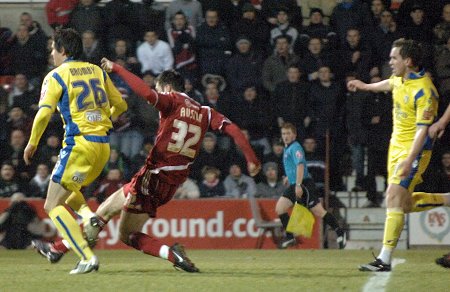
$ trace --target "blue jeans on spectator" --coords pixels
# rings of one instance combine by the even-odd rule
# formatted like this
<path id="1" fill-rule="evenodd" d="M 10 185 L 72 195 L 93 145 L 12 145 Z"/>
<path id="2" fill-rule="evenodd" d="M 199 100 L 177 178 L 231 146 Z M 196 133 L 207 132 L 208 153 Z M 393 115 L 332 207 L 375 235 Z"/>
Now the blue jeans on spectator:
<path id="1" fill-rule="evenodd" d="M 110 137 L 110 145 L 119 149 L 126 157 L 131 158 L 135 156 L 142 149 L 144 137 L 139 131 L 131 129 L 132 130 L 127 130 L 123 132 L 111 132 Z"/>

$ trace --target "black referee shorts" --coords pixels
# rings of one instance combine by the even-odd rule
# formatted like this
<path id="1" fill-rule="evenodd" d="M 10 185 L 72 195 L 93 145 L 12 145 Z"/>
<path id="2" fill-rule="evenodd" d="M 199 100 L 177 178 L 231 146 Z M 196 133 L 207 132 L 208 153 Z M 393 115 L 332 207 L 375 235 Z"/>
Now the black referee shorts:
<path id="1" fill-rule="evenodd" d="M 313 180 L 311 179 L 304 179 L 302 183 L 303 194 L 301 198 L 302 199 L 297 199 L 296 195 L 295 194 L 295 184 L 289 186 L 289 187 L 284 193 L 282 196 L 290 200 L 293 204 L 297 202 L 302 205 L 309 209 L 314 207 L 315 206 L 320 203 L 320 202 L 316 188 Z"/>

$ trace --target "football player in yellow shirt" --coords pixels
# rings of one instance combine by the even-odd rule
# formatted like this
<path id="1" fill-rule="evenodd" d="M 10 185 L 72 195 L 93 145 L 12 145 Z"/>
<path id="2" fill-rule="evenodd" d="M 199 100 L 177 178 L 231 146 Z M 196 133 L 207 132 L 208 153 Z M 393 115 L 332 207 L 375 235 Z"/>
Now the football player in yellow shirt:
<path id="1" fill-rule="evenodd" d="M 437 116 L 438 98 L 437 91 L 431 80 L 420 67 L 422 55 L 422 51 L 418 43 L 412 40 L 399 39 L 394 42 L 390 54 L 390 64 L 393 74 L 391 78 L 377 83 L 367 84 L 359 80 L 348 81 L 347 88 L 352 91 L 360 90 L 369 91 L 392 91 L 393 97 L 393 114 L 394 124 L 390 143 L 388 159 L 388 187 L 386 191 L 386 202 L 387 208 L 382 251 L 373 262 L 359 266 L 360 271 L 373 271 L 377 272 L 390 271 L 392 254 L 403 229 L 405 213 L 427 210 L 436 207 L 450 204 L 449 196 L 439 194 L 413 193 L 415 186 L 422 181 L 422 175 L 427 167 L 430 160 L 433 141 L 427 134 L 428 128 L 433 122 Z"/>
<path id="2" fill-rule="evenodd" d="M 60 113 L 64 124 L 65 132 L 63 147 L 60 152 L 58 161 L 53 170 L 44 208 L 60 233 L 81 259 L 71 274 L 87 273 L 98 269 L 99 265 L 97 257 L 93 253 L 84 238 L 81 229 L 76 221 L 65 207 L 65 203 L 80 214 L 85 220 L 90 216 L 94 215 L 87 206 L 80 188 L 89 184 L 100 174 L 109 157 L 110 150 L 108 133 L 112 126 L 111 117 L 115 118 L 127 109 L 127 105 L 105 71 L 95 65 L 78 60 L 82 53 L 82 43 L 80 35 L 72 29 L 63 29 L 55 32 L 51 53 L 57 68 L 48 73 L 43 82 L 38 111 L 34 120 L 30 139 L 24 151 L 24 160 L 29 165 L 37 147 L 40 139 L 47 126 L 52 114 L 57 108 Z"/>

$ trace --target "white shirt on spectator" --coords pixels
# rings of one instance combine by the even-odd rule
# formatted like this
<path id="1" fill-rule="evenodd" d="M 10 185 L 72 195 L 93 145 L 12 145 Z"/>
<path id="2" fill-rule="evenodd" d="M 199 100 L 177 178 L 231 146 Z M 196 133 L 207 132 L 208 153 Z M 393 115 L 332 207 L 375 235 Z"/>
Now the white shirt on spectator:
<path id="1" fill-rule="evenodd" d="M 168 43 L 160 40 L 157 40 L 155 44 L 151 45 L 147 42 L 142 43 L 137 49 L 137 57 L 142 66 L 141 72 L 143 73 L 146 71 L 151 70 L 155 74 L 159 74 L 166 70 L 173 69 L 174 60 L 171 49 Z"/>

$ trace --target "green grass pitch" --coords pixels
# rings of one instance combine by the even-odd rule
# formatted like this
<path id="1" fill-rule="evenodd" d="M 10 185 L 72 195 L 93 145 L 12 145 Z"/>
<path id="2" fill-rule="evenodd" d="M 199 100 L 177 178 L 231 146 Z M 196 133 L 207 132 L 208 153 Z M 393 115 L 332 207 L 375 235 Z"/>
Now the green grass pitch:
<path id="1" fill-rule="evenodd" d="M 68 255 L 59 263 L 52 265 L 32 250 L 20 251 L 0 250 L 0 291 L 167 291 L 361 291 L 374 273 L 364 273 L 357 270 L 358 264 L 367 263 L 372 257 L 370 251 L 338 250 L 187 250 L 188 254 L 200 269 L 202 273 L 192 274 L 175 270 L 169 262 L 148 256 L 132 250 L 110 251 L 97 251 L 100 261 L 100 268 L 99 272 L 83 275 L 69 275 L 68 272 L 74 267 L 77 260 L 73 253 Z M 406 262 L 398 265 L 390 275 L 385 291 L 427 291 L 432 292 L 449 291 L 450 281 L 450 269 L 445 269 L 435 264 L 433 260 L 449 250 L 423 250 L 395 251 L 395 258 L 404 258 Z"/>

